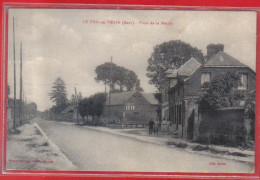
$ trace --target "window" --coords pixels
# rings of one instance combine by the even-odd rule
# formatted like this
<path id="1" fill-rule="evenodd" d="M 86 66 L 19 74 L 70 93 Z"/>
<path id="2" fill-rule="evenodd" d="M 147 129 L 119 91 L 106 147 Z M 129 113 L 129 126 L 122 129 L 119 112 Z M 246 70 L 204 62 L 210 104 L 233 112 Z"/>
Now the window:
<path id="1" fill-rule="evenodd" d="M 202 88 L 205 83 L 209 83 L 210 81 L 210 73 L 202 73 L 201 78 L 201 84 Z"/>
<path id="2" fill-rule="evenodd" d="M 125 109 L 128 110 L 134 110 L 135 108 L 135 106 L 133 105 L 126 105 Z"/>
<path id="3" fill-rule="evenodd" d="M 247 80 L 248 82 L 248 77 L 246 73 L 241 73 L 240 76 L 240 83 L 238 87 L 238 89 L 242 90 L 246 90 L 248 85 L 247 82 L 248 84 Z"/>

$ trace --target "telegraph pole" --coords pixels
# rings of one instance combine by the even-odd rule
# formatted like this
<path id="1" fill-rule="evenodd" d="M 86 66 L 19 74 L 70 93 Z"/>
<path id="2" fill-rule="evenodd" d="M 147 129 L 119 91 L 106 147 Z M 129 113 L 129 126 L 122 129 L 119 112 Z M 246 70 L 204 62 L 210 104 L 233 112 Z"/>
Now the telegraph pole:
<path id="1" fill-rule="evenodd" d="M 16 130 L 16 68 L 15 53 L 15 20 L 13 16 L 13 51 L 14 67 L 14 111 L 13 115 L 14 113 L 13 122 L 13 129 Z"/>
<path id="2" fill-rule="evenodd" d="M 22 82 L 23 84 L 22 75 L 22 43 L 21 41 L 20 48 L 20 96 L 19 109 L 19 113 L 20 125 L 22 124 L 23 116 L 23 112 L 22 114 L 23 109 L 22 108 L 23 104 L 23 100 L 22 95 L 23 87 Z"/>
<path id="3" fill-rule="evenodd" d="M 75 88 L 75 97 L 76 101 L 77 115 L 77 124 L 79 124 L 79 110 L 78 99 L 76 87 Z"/>
<path id="4" fill-rule="evenodd" d="M 109 104 L 108 108 L 109 114 L 109 123 L 111 120 L 111 111 L 110 107 L 111 101 L 111 93 L 112 79 L 112 57 L 111 55 L 111 59 L 110 72 L 110 83 L 109 98 Z"/>

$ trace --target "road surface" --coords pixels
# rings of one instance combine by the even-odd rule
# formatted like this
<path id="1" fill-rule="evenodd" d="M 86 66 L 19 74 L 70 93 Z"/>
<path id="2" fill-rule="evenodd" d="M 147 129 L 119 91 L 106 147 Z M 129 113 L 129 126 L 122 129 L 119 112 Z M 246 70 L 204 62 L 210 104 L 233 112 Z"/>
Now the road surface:
<path id="1" fill-rule="evenodd" d="M 245 163 L 237 161 L 230 160 L 188 152 L 183 150 L 167 146 L 162 146 L 148 143 L 125 137 L 120 136 L 91 129 L 87 127 L 65 124 L 57 122 L 41 120 L 36 121 L 47 135 L 50 140 L 56 144 L 59 148 L 67 157 L 79 170 L 90 171 L 130 171 L 153 172 L 228 172 L 233 173 L 252 172 L 254 168 L 252 164 Z"/>

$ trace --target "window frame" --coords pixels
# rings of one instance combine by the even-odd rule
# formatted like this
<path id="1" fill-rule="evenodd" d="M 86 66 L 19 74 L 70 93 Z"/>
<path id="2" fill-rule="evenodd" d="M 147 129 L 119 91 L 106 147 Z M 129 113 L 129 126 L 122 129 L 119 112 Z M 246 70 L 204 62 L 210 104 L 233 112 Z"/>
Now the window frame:
<path id="1" fill-rule="evenodd" d="M 242 75 L 246 75 L 246 84 L 244 88 L 243 84 L 241 84 L 241 85 L 240 87 L 240 83 L 237 88 L 239 90 L 248 90 L 248 73 L 246 72 L 240 72 L 239 74 L 240 82 L 243 83 L 243 82 L 240 81 L 244 81 L 243 80 Z"/>
<path id="2" fill-rule="evenodd" d="M 202 78 L 203 74 L 209 74 L 209 82 L 208 83 L 210 83 L 212 79 L 211 74 L 211 72 L 209 72 L 205 71 L 207 72 L 202 72 L 200 76 L 200 87 L 201 89 L 205 89 L 207 88 L 203 87 L 203 84 L 207 83 L 208 82 L 205 82 L 202 84 Z"/>

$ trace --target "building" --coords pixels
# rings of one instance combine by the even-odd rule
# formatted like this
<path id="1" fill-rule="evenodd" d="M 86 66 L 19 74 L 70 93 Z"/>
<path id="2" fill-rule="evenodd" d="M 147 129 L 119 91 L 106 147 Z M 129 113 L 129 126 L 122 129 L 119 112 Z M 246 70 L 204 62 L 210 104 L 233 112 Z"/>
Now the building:
<path id="1" fill-rule="evenodd" d="M 71 104 L 72 105 L 69 105 L 60 113 L 61 117 L 61 119 L 66 121 L 73 122 L 77 122 L 77 107 L 75 105 Z M 79 114 L 78 117 L 79 118 L 80 118 Z"/>
<path id="2" fill-rule="evenodd" d="M 208 60 L 203 64 L 199 63 L 196 59 L 192 58 L 178 69 L 174 70 L 169 70 L 166 72 L 167 78 L 167 82 L 162 91 L 162 118 L 171 122 L 173 133 L 185 139 L 195 140 L 199 134 L 198 129 L 201 121 L 205 116 L 205 114 L 201 114 L 198 107 L 198 98 L 202 96 L 206 91 L 203 85 L 208 82 L 208 83 L 218 75 L 221 74 L 225 74 L 229 72 L 234 72 L 239 73 L 241 79 L 241 83 L 238 88 L 238 90 L 250 92 L 255 90 L 255 72 L 247 66 L 243 64 L 233 57 L 224 52 L 223 53 L 224 47 L 222 49 L 218 47 L 215 51 L 208 47 L 208 53 L 210 53 Z M 236 117 L 230 117 L 230 119 L 238 118 L 239 120 L 243 119 L 241 107 L 235 109 L 229 108 L 221 110 L 221 115 L 225 114 L 226 117 L 232 114 Z M 211 54 L 215 52 L 217 54 Z M 221 116 L 217 117 L 221 119 Z"/>
<path id="3" fill-rule="evenodd" d="M 158 109 L 160 105 L 158 101 L 155 97 L 153 93 L 145 93 L 134 91 L 127 91 L 129 92 L 112 93 L 110 97 L 108 97 L 105 106 L 105 114 L 104 112 L 105 117 L 109 119 L 108 121 L 112 122 L 113 121 L 117 123 L 130 122 L 138 124 L 144 124 L 148 123 L 148 121 L 152 119 L 154 120 L 158 118 Z"/>

